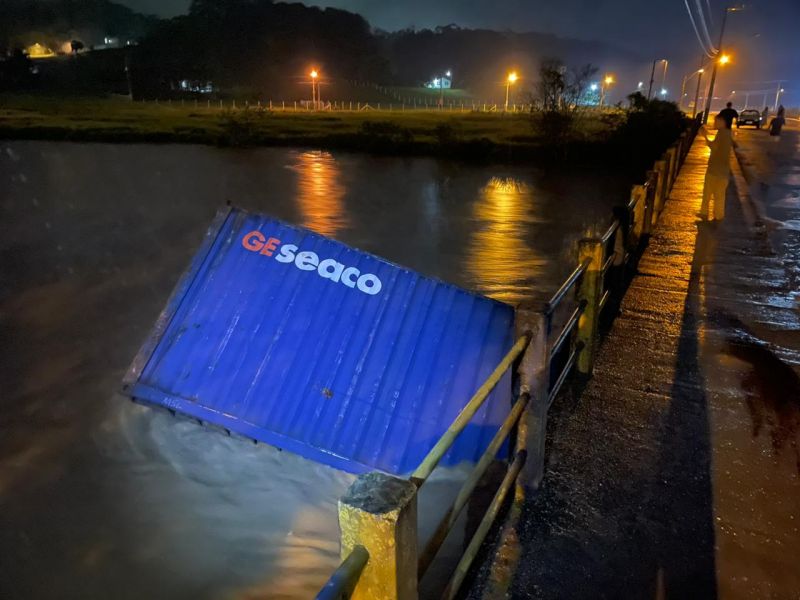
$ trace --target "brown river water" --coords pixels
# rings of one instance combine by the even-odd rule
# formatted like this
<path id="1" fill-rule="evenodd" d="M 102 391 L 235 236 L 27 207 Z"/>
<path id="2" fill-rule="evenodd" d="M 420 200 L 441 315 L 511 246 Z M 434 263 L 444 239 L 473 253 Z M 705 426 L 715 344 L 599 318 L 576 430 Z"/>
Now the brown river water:
<path id="1" fill-rule="evenodd" d="M 574 266 L 576 240 L 609 224 L 612 206 L 626 200 L 627 184 L 604 172 L 546 171 L 528 166 L 475 165 L 423 158 L 382 157 L 292 149 L 226 150 L 200 146 L 75 144 L 43 142 L 0 142 L 0 501 L 0 598 L 165 599 L 312 597 L 338 563 L 336 501 L 353 477 L 272 447 L 230 437 L 123 399 L 116 393 L 123 374 L 195 250 L 217 208 L 228 202 L 309 228 L 421 272 L 512 303 L 548 296 Z M 466 469 L 439 470 L 420 497 L 421 535 L 425 536 L 443 513 Z M 426 579 L 429 592 L 445 580 L 463 543 L 458 528 Z"/>

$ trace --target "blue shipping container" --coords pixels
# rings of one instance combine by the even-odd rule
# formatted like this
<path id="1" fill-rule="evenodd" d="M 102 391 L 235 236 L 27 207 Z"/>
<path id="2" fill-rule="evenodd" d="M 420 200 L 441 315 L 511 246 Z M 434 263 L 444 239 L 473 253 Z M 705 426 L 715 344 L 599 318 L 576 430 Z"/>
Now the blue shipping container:
<path id="1" fill-rule="evenodd" d="M 373 468 L 401 476 L 413 470 L 513 344 L 513 309 L 509 306 L 432 279 L 314 233 L 264 216 L 229 208 L 216 216 L 203 244 L 169 300 L 152 333 L 134 361 L 124 383 L 124 393 L 140 401 L 162 406 L 356 474 Z M 508 373 L 445 459 L 443 465 L 478 458 L 509 411 L 511 388 Z"/>

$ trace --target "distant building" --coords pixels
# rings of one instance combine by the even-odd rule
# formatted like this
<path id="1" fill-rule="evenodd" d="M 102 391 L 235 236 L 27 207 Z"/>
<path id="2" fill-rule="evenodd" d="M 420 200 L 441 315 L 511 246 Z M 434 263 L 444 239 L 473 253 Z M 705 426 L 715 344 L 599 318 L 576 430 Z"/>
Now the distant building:
<path id="1" fill-rule="evenodd" d="M 119 48 L 123 45 L 118 37 L 113 37 L 105 36 L 102 44 L 96 44 L 93 46 L 93 50 L 102 50 Z"/>
<path id="2" fill-rule="evenodd" d="M 451 78 L 445 76 L 441 77 L 437 77 L 426 83 L 425 87 L 429 89 L 451 89 L 452 83 Z"/>
<path id="3" fill-rule="evenodd" d="M 203 94 L 215 92 L 213 83 L 208 81 L 205 82 L 193 80 L 184 79 L 179 81 L 177 86 L 171 85 L 172 89 L 183 92 L 199 93 Z"/>

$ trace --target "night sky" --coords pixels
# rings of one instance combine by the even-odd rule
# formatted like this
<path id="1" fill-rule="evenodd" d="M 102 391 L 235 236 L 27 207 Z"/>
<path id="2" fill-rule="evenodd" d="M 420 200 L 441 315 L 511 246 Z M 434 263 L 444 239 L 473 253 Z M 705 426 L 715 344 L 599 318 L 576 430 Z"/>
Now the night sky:
<path id="1" fill-rule="evenodd" d="M 681 73 L 699 60 L 700 50 L 682 0 L 506 0 L 502 3 L 478 0 L 324 0 L 305 3 L 342 8 L 360 13 L 375 27 L 392 30 L 413 26 L 419 28 L 454 23 L 465 27 L 547 32 L 562 36 L 603 41 L 635 51 L 646 59 L 666 57 L 675 65 L 671 86 L 680 86 Z M 772 80 L 786 79 L 787 104 L 800 105 L 800 0 L 750 0 L 744 12 L 730 15 L 726 45 L 736 57 L 735 67 L 722 74 L 720 84 L 730 89 L 758 90 L 776 87 Z M 167 17 L 187 11 L 189 0 L 118 0 L 136 10 Z M 729 0 L 687 0 L 691 3 L 708 1 L 712 10 L 711 35 L 716 44 L 723 7 L 734 3 Z"/>

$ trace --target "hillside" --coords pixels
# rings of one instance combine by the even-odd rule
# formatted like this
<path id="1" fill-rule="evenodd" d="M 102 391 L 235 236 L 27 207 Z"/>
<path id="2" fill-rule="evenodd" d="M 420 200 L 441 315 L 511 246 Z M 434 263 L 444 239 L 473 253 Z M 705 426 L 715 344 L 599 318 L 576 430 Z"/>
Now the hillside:
<path id="1" fill-rule="evenodd" d="M 61 48 L 65 42 L 75 39 L 83 41 L 86 46 L 101 44 L 105 37 L 133 38 L 137 39 L 145 35 L 158 20 L 154 17 L 139 14 L 126 7 L 107 0 L 1 0 L 0 5 L 0 52 L 37 43 L 43 44 L 55 50 Z"/>

